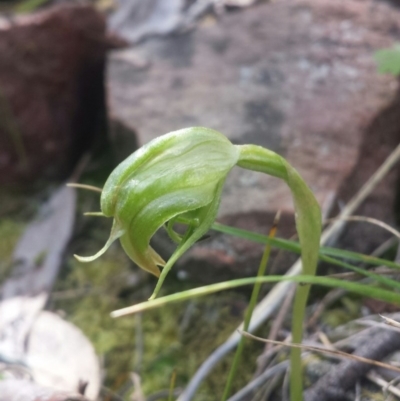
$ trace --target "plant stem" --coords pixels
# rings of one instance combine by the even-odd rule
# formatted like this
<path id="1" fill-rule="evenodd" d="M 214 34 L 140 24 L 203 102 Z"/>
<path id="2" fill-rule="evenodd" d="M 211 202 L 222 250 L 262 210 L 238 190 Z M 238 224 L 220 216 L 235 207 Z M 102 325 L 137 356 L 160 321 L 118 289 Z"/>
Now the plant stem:
<path id="1" fill-rule="evenodd" d="M 298 284 L 297 287 L 293 305 L 292 332 L 292 342 L 297 343 L 301 343 L 303 334 L 303 324 L 308 295 L 310 290 L 310 285 Z M 291 373 L 290 376 L 290 397 L 292 401 L 301 400 L 303 392 L 301 355 L 301 349 L 297 348 L 292 348 L 290 358 L 291 363 L 290 368 Z"/>
<path id="2" fill-rule="evenodd" d="M 311 276 L 315 276 L 317 267 L 319 246 L 321 230 L 321 214 L 319 206 L 313 194 L 299 174 L 285 159 L 273 152 L 259 146 L 253 145 L 243 145 L 238 147 L 240 152 L 237 165 L 244 168 L 265 173 L 283 179 L 290 188 L 293 198 L 295 209 L 296 228 L 299 236 L 299 240 L 301 248 L 302 270 L 303 273 Z M 295 302 L 296 313 L 293 314 L 292 323 L 292 336 L 297 342 L 301 343 L 302 335 L 302 325 L 309 291 L 309 287 L 298 287 L 296 291 Z M 295 349 L 291 349 L 290 393 L 291 401 L 298 401 L 303 399 L 302 394 L 302 386 L 301 353 Z"/>

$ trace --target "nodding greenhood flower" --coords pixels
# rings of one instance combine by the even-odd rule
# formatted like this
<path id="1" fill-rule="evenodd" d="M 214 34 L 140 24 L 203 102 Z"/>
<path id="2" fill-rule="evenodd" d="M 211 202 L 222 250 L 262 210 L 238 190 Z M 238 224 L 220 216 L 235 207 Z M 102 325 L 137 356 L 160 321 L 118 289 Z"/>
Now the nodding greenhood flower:
<path id="1" fill-rule="evenodd" d="M 101 194 L 101 207 L 102 215 L 115 218 L 109 239 L 103 248 L 96 254 L 90 257 L 75 256 L 81 261 L 86 262 L 92 261 L 104 253 L 115 240 L 119 238 L 123 248 L 130 258 L 141 268 L 157 276 L 159 280 L 152 298 L 155 297 L 166 275 L 176 260 L 208 231 L 216 218 L 224 182 L 228 173 L 235 165 L 273 175 L 285 180 L 293 191 L 297 213 L 297 225 L 301 242 L 305 226 L 307 232 L 314 231 L 313 238 L 319 244 L 320 220 L 319 209 L 311 192 L 295 170 L 281 157 L 273 152 L 255 145 L 235 146 L 224 136 L 218 132 L 207 128 L 195 127 L 180 130 L 158 137 L 132 154 L 113 171 L 107 180 Z M 179 244 L 167 263 L 150 247 L 150 240 L 157 230 L 165 225 L 170 237 Z M 187 221 L 188 227 L 183 237 L 174 231 L 173 226 L 178 221 Z M 304 218 L 304 207 L 313 211 L 313 219 Z M 163 267 L 161 274 L 159 267 Z"/>

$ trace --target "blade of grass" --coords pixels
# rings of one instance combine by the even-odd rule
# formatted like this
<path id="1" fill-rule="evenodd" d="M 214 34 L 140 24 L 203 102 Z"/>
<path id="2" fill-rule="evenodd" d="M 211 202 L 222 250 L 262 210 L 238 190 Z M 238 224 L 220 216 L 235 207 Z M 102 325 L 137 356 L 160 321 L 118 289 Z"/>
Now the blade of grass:
<path id="1" fill-rule="evenodd" d="M 341 261 L 328 255 L 332 255 L 348 256 L 346 259 L 358 261 L 369 261 L 373 265 L 377 264 L 381 265 L 385 265 L 393 268 L 395 266 L 400 269 L 400 265 L 386 260 L 356 253 L 348 251 L 343 251 L 332 248 L 322 247 L 319 256 L 320 260 L 344 268 L 349 269 L 358 273 L 376 280 L 378 282 L 393 288 L 400 288 L 400 283 L 397 281 L 366 270 Z M 294 241 L 285 240 L 273 238 L 266 236 L 227 226 L 217 223 L 215 225 L 219 231 L 239 236 L 239 237 L 247 239 L 257 239 L 257 242 L 266 243 L 273 245 L 275 243 L 277 247 L 282 249 L 282 245 L 288 250 L 300 253 L 300 244 Z"/>
<path id="2" fill-rule="evenodd" d="M 301 283 L 320 285 L 333 288 L 341 288 L 359 295 L 373 298 L 398 305 L 400 305 L 400 294 L 390 290 L 372 287 L 368 284 L 361 284 L 327 277 L 302 275 L 290 276 L 270 276 L 246 278 L 228 281 L 201 287 L 169 295 L 111 312 L 111 316 L 115 318 L 155 308 L 176 302 L 180 302 L 200 296 L 202 296 L 247 285 L 251 285 L 256 282 L 265 283 L 282 282 L 287 281 Z"/>
<path id="3" fill-rule="evenodd" d="M 234 358 L 228 377 L 227 381 L 222 398 L 222 401 L 226 401 L 229 395 L 233 382 L 236 373 L 239 366 L 240 359 L 243 352 L 244 346 L 245 338 L 242 336 L 237 347 Z M 257 282 L 254 285 L 251 296 L 248 308 L 245 314 L 244 323 L 244 330 L 247 331 L 250 323 L 252 314 L 256 304 L 259 294 L 261 286 L 261 283 Z M 271 247 L 269 243 L 267 243 L 264 250 L 257 274 L 257 277 L 261 277 L 265 275 L 266 269 L 269 259 L 270 255 Z M 278 212 L 275 218 L 269 234 L 269 238 L 273 238 L 276 234 L 278 222 L 280 217 L 280 212 Z"/>
<path id="4" fill-rule="evenodd" d="M 298 242 L 279 238 L 268 238 L 268 236 L 229 226 L 218 223 L 214 223 L 212 227 L 214 230 L 220 232 L 259 243 L 264 244 L 269 243 L 274 247 L 295 253 L 300 254 L 301 250 L 300 244 Z M 382 265 L 388 267 L 400 269 L 400 264 L 387 260 L 355 252 L 328 247 L 321 246 L 319 252 L 319 256 L 324 255 L 356 261 L 364 263 L 378 266 Z"/>
<path id="5" fill-rule="evenodd" d="M 171 377 L 169 391 L 168 401 L 173 401 L 174 390 L 176 381 L 176 370 L 174 370 Z"/>
<path id="6" fill-rule="evenodd" d="M 349 269 L 358 273 L 362 275 L 373 279 L 380 283 L 389 287 L 400 289 L 400 284 L 398 281 L 388 278 L 376 273 L 366 270 L 362 268 L 356 267 L 347 263 L 339 261 L 327 256 L 322 256 L 321 259 L 322 260 L 329 263 L 333 263 L 344 268 Z"/>

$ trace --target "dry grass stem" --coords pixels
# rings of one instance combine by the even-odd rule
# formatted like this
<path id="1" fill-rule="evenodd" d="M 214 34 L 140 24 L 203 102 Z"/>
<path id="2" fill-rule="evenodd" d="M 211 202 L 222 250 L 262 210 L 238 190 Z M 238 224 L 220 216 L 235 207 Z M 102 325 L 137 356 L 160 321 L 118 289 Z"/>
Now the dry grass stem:
<path id="1" fill-rule="evenodd" d="M 69 187 L 75 188 L 84 189 L 100 193 L 102 192 L 102 190 L 101 188 L 90 185 L 75 183 L 67 183 L 66 186 Z"/>
<path id="2" fill-rule="evenodd" d="M 384 393 L 388 393 L 389 392 L 398 397 L 400 397 L 400 389 L 392 385 L 391 382 L 388 382 L 385 380 L 379 375 L 373 371 L 370 371 L 366 376 L 370 381 L 381 387 Z"/>
<path id="3" fill-rule="evenodd" d="M 335 349 L 335 348 L 329 339 L 327 335 L 323 332 L 319 331 L 317 334 L 318 337 L 321 342 L 326 348 L 331 349 Z"/>
<path id="4" fill-rule="evenodd" d="M 340 220 L 344 221 L 348 221 L 363 222 L 375 225 L 380 227 L 386 230 L 391 233 L 395 236 L 400 239 L 400 232 L 395 229 L 389 225 L 377 219 L 369 217 L 363 216 L 342 216 L 344 217 L 340 217 L 329 219 L 325 222 L 332 222 Z"/>
<path id="5" fill-rule="evenodd" d="M 288 313 L 291 306 L 292 302 L 295 292 L 295 287 L 294 287 L 289 290 L 289 291 L 277 316 L 272 325 L 271 330 L 269 334 L 269 339 L 275 340 L 277 338 L 279 331 L 281 328 L 283 324 L 285 318 Z M 266 351 L 267 351 L 272 348 L 272 344 L 267 344 L 266 347 Z"/>
<path id="6" fill-rule="evenodd" d="M 380 316 L 384 321 L 384 323 L 390 326 L 397 327 L 395 328 L 400 328 L 400 322 L 397 321 L 393 319 L 380 315 Z"/>
<path id="7" fill-rule="evenodd" d="M 337 350 L 333 350 L 328 348 L 312 346 L 294 343 L 286 343 L 274 340 L 264 339 L 253 335 L 247 332 L 239 332 L 244 336 L 248 338 L 267 343 L 269 342 L 276 345 L 282 345 L 314 352 L 318 352 L 331 355 L 340 358 L 350 359 L 355 361 L 364 363 L 398 372 L 400 373 L 400 367 L 395 366 L 381 362 L 347 353 Z"/>

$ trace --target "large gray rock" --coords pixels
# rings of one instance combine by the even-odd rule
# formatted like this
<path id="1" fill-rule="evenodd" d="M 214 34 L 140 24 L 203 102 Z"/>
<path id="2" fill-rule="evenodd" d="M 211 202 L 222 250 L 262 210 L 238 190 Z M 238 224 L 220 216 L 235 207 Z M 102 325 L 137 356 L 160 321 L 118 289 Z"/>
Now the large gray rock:
<path id="1" fill-rule="evenodd" d="M 283 155 L 296 167 L 315 193 L 326 215 L 335 205 L 344 203 L 355 193 L 400 140 L 400 100 L 398 83 L 394 78 L 378 75 L 373 57 L 374 51 L 392 44 L 393 40 L 400 38 L 400 11 L 383 2 L 312 0 L 282 0 L 257 6 L 245 11 L 228 13 L 219 20 L 206 18 L 197 30 L 183 35 L 151 40 L 131 49 L 115 52 L 109 59 L 107 83 L 113 135 L 120 141 L 122 136 L 142 144 L 166 132 L 189 126 L 207 126 L 221 131 L 235 143 L 252 143 L 262 145 Z M 283 210 L 285 217 L 281 223 L 280 235 L 294 235 L 293 207 L 289 190 L 277 179 L 237 168 L 230 174 L 225 188 L 219 216 L 220 221 L 266 233 L 277 209 Z M 244 275 L 255 271 L 260 257 L 260 246 L 231 238 L 216 237 L 192 250 L 181 263 L 187 266 L 202 266 L 204 261 L 214 264 L 214 275 L 222 278 L 236 269 Z M 395 173 L 385 180 L 366 206 L 369 215 L 391 222 L 393 215 Z M 358 225 L 348 244 L 364 251 L 379 243 L 383 238 L 374 227 L 372 235 L 361 236 Z M 133 150 L 124 142 L 122 149 L 128 153 Z M 197 269 L 190 268 L 190 276 Z"/>

